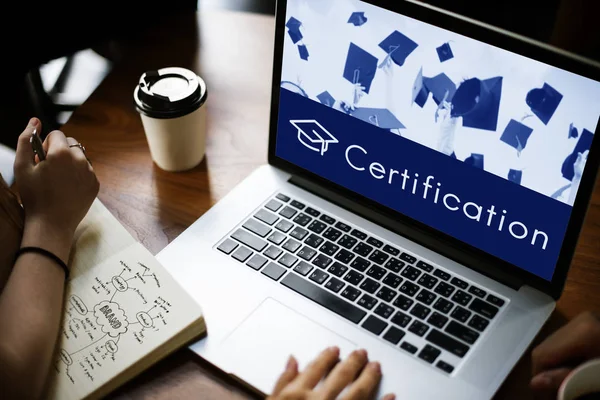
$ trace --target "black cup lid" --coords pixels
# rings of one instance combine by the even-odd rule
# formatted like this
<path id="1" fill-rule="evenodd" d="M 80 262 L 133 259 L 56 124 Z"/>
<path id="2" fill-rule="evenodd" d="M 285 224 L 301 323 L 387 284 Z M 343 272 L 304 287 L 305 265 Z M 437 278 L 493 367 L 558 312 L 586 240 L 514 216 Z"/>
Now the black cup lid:
<path id="1" fill-rule="evenodd" d="M 207 91 L 205 82 L 194 72 L 184 68 L 170 67 L 147 72 L 142 75 L 134 92 L 134 98 L 137 110 L 141 113 L 153 118 L 177 118 L 188 114 L 196 110 L 206 101 Z"/>

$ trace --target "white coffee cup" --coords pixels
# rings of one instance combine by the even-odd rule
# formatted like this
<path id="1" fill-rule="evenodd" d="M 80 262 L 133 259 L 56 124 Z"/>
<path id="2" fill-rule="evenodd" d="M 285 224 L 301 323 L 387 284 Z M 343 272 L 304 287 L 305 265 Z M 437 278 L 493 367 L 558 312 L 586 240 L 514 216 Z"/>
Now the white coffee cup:
<path id="1" fill-rule="evenodd" d="M 153 161 L 162 169 L 170 172 L 190 170 L 200 164 L 204 158 L 206 149 L 206 109 L 204 105 L 207 98 L 207 88 L 205 82 L 195 73 L 187 69 L 176 67 L 170 67 L 144 73 L 141 77 L 134 91 L 134 99 L 137 109 L 140 114 Z"/>
<path id="2" fill-rule="evenodd" d="M 575 400 L 583 396 L 595 393 L 600 393 L 600 359 L 594 359 L 583 364 L 571 372 L 565 379 L 561 385 L 558 392 L 557 400 Z"/>

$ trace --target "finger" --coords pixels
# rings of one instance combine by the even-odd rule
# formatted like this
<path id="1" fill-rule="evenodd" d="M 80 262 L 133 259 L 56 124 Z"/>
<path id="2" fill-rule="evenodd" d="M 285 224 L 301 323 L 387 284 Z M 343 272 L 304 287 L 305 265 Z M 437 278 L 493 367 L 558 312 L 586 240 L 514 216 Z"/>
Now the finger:
<path id="1" fill-rule="evenodd" d="M 51 132 L 46 139 L 48 143 L 48 155 L 53 154 L 65 148 L 68 148 L 68 143 L 66 138 L 63 132 L 57 130 Z"/>
<path id="2" fill-rule="evenodd" d="M 397 397 L 393 394 L 386 394 L 383 398 L 382 400 L 395 400 L 396 398 Z"/>
<path id="3" fill-rule="evenodd" d="M 582 154 L 582 158 L 585 160 L 587 160 L 589 154 L 589 150 L 587 150 Z"/>
<path id="4" fill-rule="evenodd" d="M 335 347 L 331 347 L 322 352 L 315 360 L 310 363 L 294 382 L 294 385 L 300 388 L 314 388 L 317 384 L 324 376 L 339 360 L 339 348 Z"/>
<path id="5" fill-rule="evenodd" d="M 368 362 L 367 352 L 364 350 L 357 350 L 350 354 L 346 360 L 337 364 L 328 376 L 320 390 L 322 397 L 327 399 L 332 398 L 336 398 L 342 391 L 345 387 L 355 380 L 358 375 Z"/>
<path id="6" fill-rule="evenodd" d="M 531 380 L 530 384 L 531 388 L 537 391 L 549 391 L 556 392 L 566 377 L 572 372 L 572 368 L 561 368 L 557 369 L 543 372 L 537 375 Z"/>
<path id="7" fill-rule="evenodd" d="M 298 375 L 298 364 L 296 360 L 293 356 L 290 356 L 287 363 L 284 371 L 281 375 L 276 383 L 271 396 L 276 396 L 280 394 L 282 390 L 294 380 Z"/>
<path id="8" fill-rule="evenodd" d="M 571 364 L 581 362 L 581 360 L 585 360 L 600 356 L 600 346 L 597 341 L 600 336 L 600 320 L 591 313 L 587 312 L 579 315 L 568 324 L 557 331 L 534 349 L 532 353 L 532 370 L 534 376 L 544 371 Z"/>
<path id="9" fill-rule="evenodd" d="M 372 398 L 381 380 L 381 368 L 379 362 L 372 362 L 365 367 L 356 381 L 351 385 L 343 398 L 346 400 L 354 400 Z"/>
<path id="10" fill-rule="evenodd" d="M 33 167 L 35 164 L 34 152 L 30 140 L 34 129 L 41 130 L 41 122 L 36 118 L 31 118 L 27 126 L 18 139 L 14 167 L 16 172 L 24 169 Z"/>
<path id="11" fill-rule="evenodd" d="M 71 137 L 67 137 L 67 142 L 71 151 L 72 151 L 75 158 L 76 159 L 80 161 L 87 161 L 87 158 L 85 153 L 82 148 L 79 147 L 79 142 L 75 139 Z"/>

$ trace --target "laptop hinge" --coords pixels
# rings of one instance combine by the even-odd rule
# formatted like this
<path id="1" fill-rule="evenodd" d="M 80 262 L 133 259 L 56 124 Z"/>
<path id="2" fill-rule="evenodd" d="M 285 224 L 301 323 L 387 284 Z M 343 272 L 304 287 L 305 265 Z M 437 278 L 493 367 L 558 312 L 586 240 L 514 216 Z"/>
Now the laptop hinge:
<path id="1" fill-rule="evenodd" d="M 293 176 L 289 179 L 290 183 L 356 214 L 391 231 L 432 250 L 444 256 L 470 268 L 499 282 L 515 290 L 519 290 L 524 283 L 519 277 L 504 273 L 501 269 L 489 264 L 489 262 L 443 240 L 436 238 L 420 229 L 378 212 L 309 180 L 298 176 Z"/>

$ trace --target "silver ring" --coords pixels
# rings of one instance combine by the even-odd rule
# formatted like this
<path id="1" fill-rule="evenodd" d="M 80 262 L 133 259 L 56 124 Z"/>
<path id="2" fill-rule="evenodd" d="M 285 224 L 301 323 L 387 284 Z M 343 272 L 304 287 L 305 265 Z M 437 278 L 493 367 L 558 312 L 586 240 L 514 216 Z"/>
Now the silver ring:
<path id="1" fill-rule="evenodd" d="M 81 148 L 80 149 L 84 152 L 82 153 L 86 154 L 86 151 L 84 146 L 80 143 L 75 143 L 77 144 L 73 144 L 69 145 L 70 148 L 75 147 Z"/>
<path id="2" fill-rule="evenodd" d="M 90 160 L 87 156 L 85 147 L 80 143 L 75 143 L 77 144 L 73 144 L 69 145 L 69 148 L 77 147 L 81 149 L 85 157 L 90 164 L 90 165 L 92 164 Z"/>

